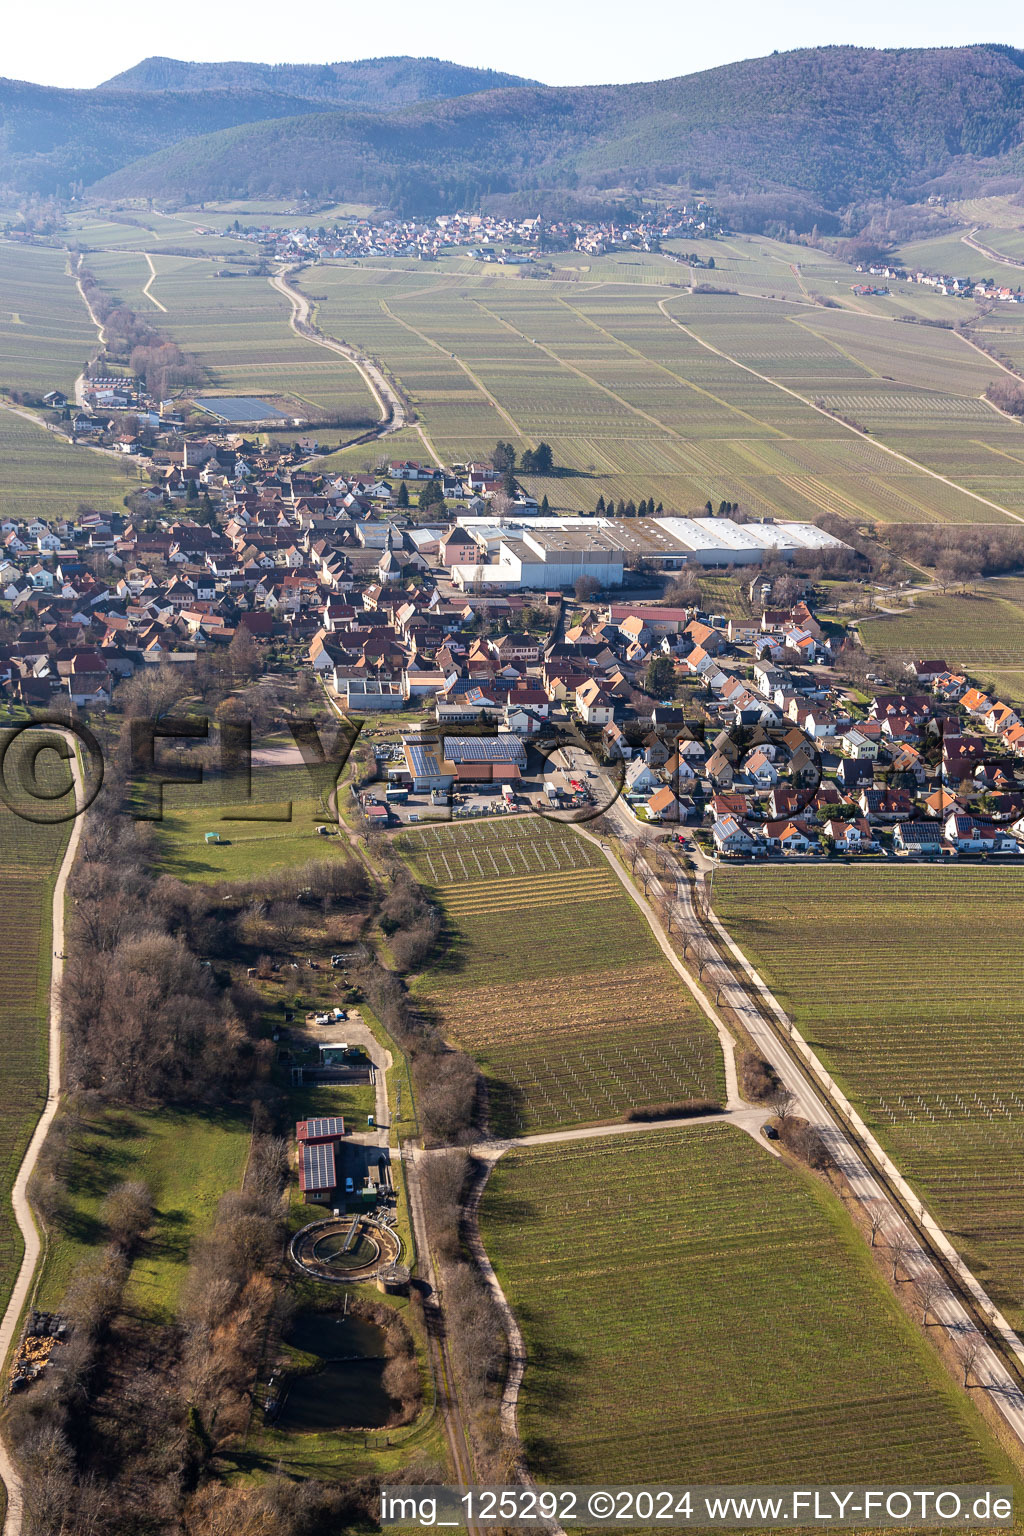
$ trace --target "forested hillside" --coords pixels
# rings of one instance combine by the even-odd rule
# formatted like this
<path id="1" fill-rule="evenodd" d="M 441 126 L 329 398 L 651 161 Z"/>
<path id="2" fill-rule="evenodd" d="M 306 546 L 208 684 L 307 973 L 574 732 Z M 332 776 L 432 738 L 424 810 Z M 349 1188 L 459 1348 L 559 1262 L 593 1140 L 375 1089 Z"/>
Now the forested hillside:
<path id="1" fill-rule="evenodd" d="M 334 109 L 329 92 L 347 90 L 361 70 L 376 94 L 458 87 L 457 68 L 428 60 L 386 60 L 342 67 L 191 66 L 156 59 L 94 92 L 64 92 L 8 83 L 0 89 L 0 180 L 22 189 L 52 190 L 69 180 L 94 185 L 100 194 L 198 201 L 221 196 L 293 196 L 378 202 L 406 212 L 429 212 L 515 193 L 542 204 L 545 196 L 589 197 L 654 188 L 706 191 L 724 206 L 731 199 L 779 213 L 797 227 L 856 225 L 859 210 L 883 200 L 915 201 L 937 188 L 965 195 L 1021 174 L 1024 127 L 1024 52 L 987 44 L 963 49 L 871 50 L 844 47 L 798 50 L 655 83 L 571 88 L 516 85 L 386 110 Z M 326 93 L 313 102 L 266 88 Z M 123 90 L 141 70 L 146 89 Z M 211 81 L 210 90 L 181 90 L 201 80 Z"/>
<path id="2" fill-rule="evenodd" d="M 463 95 L 474 92 L 530 83 L 521 77 L 489 69 L 472 68 L 437 59 L 402 56 L 322 64 L 269 64 L 245 62 L 198 63 L 153 56 L 104 82 L 101 90 L 162 91 L 235 90 L 286 95 L 308 101 L 361 106 L 369 110 L 383 111 L 423 101 Z"/>

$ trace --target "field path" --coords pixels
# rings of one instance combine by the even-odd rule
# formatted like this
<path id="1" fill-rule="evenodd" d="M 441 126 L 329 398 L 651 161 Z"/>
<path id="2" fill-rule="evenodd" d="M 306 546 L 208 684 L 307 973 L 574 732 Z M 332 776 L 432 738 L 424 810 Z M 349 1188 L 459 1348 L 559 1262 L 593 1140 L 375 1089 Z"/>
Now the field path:
<path id="1" fill-rule="evenodd" d="M 75 818 L 54 886 L 52 906 L 52 948 L 49 1014 L 47 1099 L 21 1164 L 12 1190 L 12 1205 L 24 1242 L 24 1252 L 18 1275 L 0 1326 L 0 1361 L 5 1364 L 20 1326 L 21 1315 L 30 1294 L 42 1246 L 28 1196 L 28 1185 L 59 1102 L 61 1082 L 61 994 L 64 966 L 65 890 L 81 836 L 83 817 Z M 6 1487 L 8 1503 L 2 1536 L 21 1536 L 23 1508 L 20 1478 L 4 1442 L 0 1438 L 0 1474 Z M 76 790 L 76 802 L 81 805 L 84 789 L 74 738 L 68 737 L 73 753 L 70 764 Z"/>
<path id="2" fill-rule="evenodd" d="M 149 267 L 150 276 L 142 290 L 143 295 L 161 311 L 167 313 L 166 306 L 151 293 L 151 286 L 157 275 L 157 271 L 150 253 L 144 252 L 145 259 Z"/>
<path id="3" fill-rule="evenodd" d="M 791 388 L 743 363 L 704 339 L 664 308 L 668 299 L 659 301 L 658 307 L 669 321 L 678 327 L 703 348 L 763 382 L 791 397 L 844 430 L 863 438 L 863 433 Z M 1023 525 L 1024 517 L 942 475 L 872 436 L 869 440 L 876 448 L 931 478 Z"/>
<path id="4" fill-rule="evenodd" d="M 382 438 L 405 427 L 407 420 L 405 405 L 376 363 L 350 346 L 315 329 L 310 321 L 311 305 L 307 297 L 288 283 L 287 278 L 292 269 L 282 268 L 268 279 L 270 286 L 286 298 L 291 306 L 290 326 L 296 334 L 341 356 L 354 367 L 364 380 L 377 405 L 381 419 L 380 426 L 367 436 Z"/>

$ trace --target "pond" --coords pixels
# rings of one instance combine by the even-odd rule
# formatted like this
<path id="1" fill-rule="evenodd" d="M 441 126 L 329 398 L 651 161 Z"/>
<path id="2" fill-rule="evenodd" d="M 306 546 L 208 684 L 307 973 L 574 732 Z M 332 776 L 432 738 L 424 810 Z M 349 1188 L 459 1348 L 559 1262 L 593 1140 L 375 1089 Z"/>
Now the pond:
<path id="1" fill-rule="evenodd" d="M 378 1428 L 387 1424 L 394 1406 L 381 1381 L 386 1364 L 384 1331 L 372 1323 L 335 1314 L 307 1312 L 296 1315 L 289 1336 L 289 1343 L 301 1351 L 318 1356 L 324 1363 L 314 1374 L 292 1378 L 278 1421 L 279 1427 L 305 1433 L 322 1432 L 346 1428 Z"/>

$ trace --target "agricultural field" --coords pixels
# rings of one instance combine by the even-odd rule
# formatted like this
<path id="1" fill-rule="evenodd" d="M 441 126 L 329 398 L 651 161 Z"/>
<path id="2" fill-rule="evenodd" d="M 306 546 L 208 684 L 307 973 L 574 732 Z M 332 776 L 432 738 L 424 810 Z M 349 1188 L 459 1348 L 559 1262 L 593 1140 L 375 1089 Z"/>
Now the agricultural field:
<path id="1" fill-rule="evenodd" d="M 718 914 L 995 1301 L 1016 1328 L 1024 1322 L 1024 1070 L 1019 1045 L 1024 1014 L 1020 999 L 1020 934 L 1024 903 L 1024 872 L 980 866 L 968 868 L 721 869 L 714 884 Z"/>
<path id="2" fill-rule="evenodd" d="M 81 505 L 100 510 L 121 509 L 125 494 L 138 486 L 136 467 L 126 466 L 112 455 L 80 445 L 72 446 L 60 435 L 47 431 L 40 421 L 29 420 L 10 409 L 0 408 L 0 516 L 37 516 L 45 521 L 72 517 Z"/>
<path id="3" fill-rule="evenodd" d="M 853 271 L 811 251 L 738 238 L 702 243 L 702 254 L 714 253 L 716 270 L 694 269 L 662 256 L 555 254 L 550 273 L 526 279 L 451 256 L 425 272 L 420 264 L 321 265 L 302 275 L 324 331 L 354 341 L 385 363 L 407 391 L 430 443 L 445 461 L 485 457 L 500 436 L 525 447 L 546 439 L 564 472 L 556 479 L 523 478 L 536 495 L 547 493 L 556 510 L 590 511 L 599 495 L 616 500 L 652 496 L 669 510 L 692 513 L 707 501 L 736 500 L 751 514 L 809 520 L 827 511 L 860 521 L 1013 522 L 1024 506 L 1024 464 L 1018 456 L 1021 429 L 980 400 L 996 366 L 944 328 L 895 324 L 895 313 L 866 311 L 847 301 Z M 865 429 L 859 433 L 813 408 L 817 403 Z M 687 291 L 689 277 L 709 280 L 713 292 Z M 361 466 L 367 451 L 351 450 Z"/>
<path id="4" fill-rule="evenodd" d="M 226 279 L 220 276 L 220 267 L 206 261 L 156 254 L 152 259 L 156 274 L 147 292 L 162 309 L 146 316 L 164 333 L 198 359 L 208 378 L 203 393 L 235 395 L 287 395 L 302 401 L 314 418 L 348 412 L 375 422 L 378 412 L 360 373 L 342 357 L 296 335 L 289 326 L 291 309 L 287 299 L 270 287 L 266 278 L 247 273 Z"/>
<path id="5" fill-rule="evenodd" d="M 0 1077 L 0 1311 L 6 1304 L 24 1248 L 10 1205 L 10 1190 L 26 1147 L 45 1102 L 47 1079 L 47 1029 L 50 975 L 53 885 L 66 845 L 70 825 L 43 826 L 22 819 L 4 804 L 0 806 L 0 914 L 0 1030 L 4 1043 Z M 51 769 L 50 753 L 39 757 L 39 775 L 49 777 Z M 66 769 L 52 782 L 55 789 L 65 781 Z"/>
<path id="6" fill-rule="evenodd" d="M 908 652 L 916 656 L 942 658 L 952 667 L 961 665 L 968 668 L 1024 666 L 1024 582 L 993 580 L 968 593 L 925 593 L 917 597 L 909 613 L 860 621 L 859 629 L 864 647 L 874 653 Z"/>
<path id="7" fill-rule="evenodd" d="M 698 1097 L 724 1101 L 723 1067 L 717 1040 L 681 982 L 669 970 L 645 922 L 599 851 L 568 827 L 532 816 L 402 833 L 396 845 L 445 914 L 442 957 L 415 985 L 416 1000 L 435 1015 L 448 1037 L 478 1060 L 488 1082 L 492 1125 L 499 1133 L 525 1133 L 617 1118 L 633 1106 Z"/>
<path id="8" fill-rule="evenodd" d="M 480 1211 L 482 1238 L 524 1333 L 529 1358 L 520 1399 L 520 1426 L 531 1471 L 542 1481 L 811 1484 L 912 1481 L 938 1466 L 954 1482 L 1014 1477 L 972 1409 L 893 1298 L 838 1201 L 819 1183 L 772 1158 L 743 1133 L 725 1124 L 615 1138 L 510 1151 L 495 1165 Z"/>
<path id="9" fill-rule="evenodd" d="M 0 243 L 0 387 L 41 394 L 53 389 L 70 390 L 97 343 L 96 333 L 72 276 L 67 252 Z"/>
<path id="10" fill-rule="evenodd" d="M 198 255 L 208 254 L 224 260 L 233 256 L 251 259 L 256 253 L 255 246 L 245 241 L 221 238 L 220 231 L 234 223 L 234 218 L 184 212 L 169 215 L 140 207 L 131 211 L 85 209 L 69 214 L 67 238 L 87 253 L 87 265 L 92 266 L 94 252 L 113 249 L 158 251 L 163 247 L 172 251 L 193 251 Z"/>

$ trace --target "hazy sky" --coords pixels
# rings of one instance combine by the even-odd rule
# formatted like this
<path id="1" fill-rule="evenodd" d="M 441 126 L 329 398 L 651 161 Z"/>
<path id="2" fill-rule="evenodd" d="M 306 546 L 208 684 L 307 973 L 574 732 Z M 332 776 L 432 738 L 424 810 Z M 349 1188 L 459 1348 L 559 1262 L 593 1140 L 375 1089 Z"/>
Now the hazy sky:
<path id="1" fill-rule="evenodd" d="M 802 46 L 849 42 L 864 46 L 935 46 L 998 41 L 1024 47 L 1024 10 L 987 11 L 976 21 L 961 0 L 905 0 L 890 6 L 830 7 L 817 0 L 730 0 L 723 5 L 694 0 L 511 0 L 375 0 L 306 0 L 294 9 L 266 0 L 176 0 L 170 7 L 136 0 L 101 0 L 94 6 L 75 0 L 39 0 L 33 5 L 20 4 L 6 22 L 0 69 L 6 76 L 65 86 L 91 86 L 151 54 L 198 60 L 252 59 L 273 62 L 320 62 L 395 54 L 424 54 L 501 69 L 559 85 L 667 78 L 734 60 Z"/>

